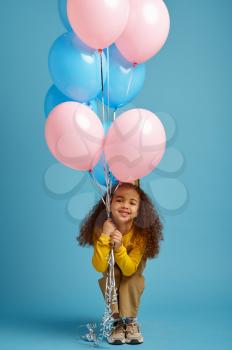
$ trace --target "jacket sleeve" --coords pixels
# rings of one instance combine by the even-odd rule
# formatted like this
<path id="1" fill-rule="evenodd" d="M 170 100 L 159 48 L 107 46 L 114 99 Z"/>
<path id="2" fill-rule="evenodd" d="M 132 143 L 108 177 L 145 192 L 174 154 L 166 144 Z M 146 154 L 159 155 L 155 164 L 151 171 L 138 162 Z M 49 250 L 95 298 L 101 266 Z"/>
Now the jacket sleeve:
<path id="1" fill-rule="evenodd" d="M 108 266 L 108 261 L 110 250 L 110 238 L 107 234 L 101 233 L 100 236 L 94 235 L 94 250 L 92 258 L 92 264 L 98 273 L 99 272 L 105 272 Z"/>
<path id="2" fill-rule="evenodd" d="M 117 263 L 121 270 L 123 275 L 126 276 L 130 276 L 136 272 L 139 264 L 141 260 L 144 253 L 144 247 L 145 249 L 144 243 L 141 243 L 141 245 L 135 245 L 132 249 L 128 255 L 127 252 L 126 248 L 122 245 L 118 250 L 114 250 L 115 258 L 116 263 Z"/>

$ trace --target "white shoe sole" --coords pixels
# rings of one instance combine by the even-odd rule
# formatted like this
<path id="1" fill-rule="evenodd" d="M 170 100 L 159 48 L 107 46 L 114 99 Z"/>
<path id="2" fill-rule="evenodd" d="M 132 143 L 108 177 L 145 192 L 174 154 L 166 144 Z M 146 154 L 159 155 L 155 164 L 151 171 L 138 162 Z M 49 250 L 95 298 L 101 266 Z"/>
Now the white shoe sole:
<path id="1" fill-rule="evenodd" d="M 121 345 L 125 344 L 125 340 L 123 340 L 117 339 L 113 340 L 109 338 L 107 338 L 107 342 L 110 344 L 115 345 Z"/>
<path id="2" fill-rule="evenodd" d="M 127 339 L 124 341 L 128 344 L 139 344 L 143 343 L 144 340 L 142 336 L 141 338 L 137 339 Z"/>

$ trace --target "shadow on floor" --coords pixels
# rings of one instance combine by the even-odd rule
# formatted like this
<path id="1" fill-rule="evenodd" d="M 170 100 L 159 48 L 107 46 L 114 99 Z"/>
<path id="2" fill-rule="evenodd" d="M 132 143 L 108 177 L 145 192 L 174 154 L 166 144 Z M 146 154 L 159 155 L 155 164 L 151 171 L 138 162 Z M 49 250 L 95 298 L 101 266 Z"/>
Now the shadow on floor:
<path id="1" fill-rule="evenodd" d="M 78 316 L 48 316 L 39 316 L 28 316 L 0 319 L 1 329 L 7 329 L 13 332 L 19 332 L 23 334 L 33 334 L 33 333 L 46 335 L 50 337 L 63 338 L 70 338 L 74 339 L 82 344 L 82 348 L 84 346 L 88 347 L 93 345 L 93 344 L 82 339 L 81 337 L 89 332 L 86 326 L 89 323 L 96 323 L 98 327 L 97 330 L 99 329 L 99 324 L 101 320 L 95 318 L 91 319 L 86 316 L 76 315 Z"/>

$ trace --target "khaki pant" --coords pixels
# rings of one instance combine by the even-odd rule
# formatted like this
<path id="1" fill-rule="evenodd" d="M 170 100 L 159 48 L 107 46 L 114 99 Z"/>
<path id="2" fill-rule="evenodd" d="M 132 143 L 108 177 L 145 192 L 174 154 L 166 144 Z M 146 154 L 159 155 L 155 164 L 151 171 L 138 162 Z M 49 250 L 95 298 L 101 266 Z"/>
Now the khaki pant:
<path id="1" fill-rule="evenodd" d="M 120 269 L 116 263 L 114 267 L 115 277 L 115 285 L 116 283 L 118 301 L 117 304 L 112 304 L 111 307 L 113 313 L 119 313 L 119 317 L 137 317 L 138 310 L 141 296 L 143 292 L 145 286 L 144 281 L 144 277 L 142 274 L 146 264 L 146 260 L 142 260 L 139 265 L 137 271 L 132 275 L 127 277 L 123 275 Z M 98 280 L 98 282 L 104 298 L 105 296 L 105 290 L 107 271 L 103 273 L 103 277 Z"/>

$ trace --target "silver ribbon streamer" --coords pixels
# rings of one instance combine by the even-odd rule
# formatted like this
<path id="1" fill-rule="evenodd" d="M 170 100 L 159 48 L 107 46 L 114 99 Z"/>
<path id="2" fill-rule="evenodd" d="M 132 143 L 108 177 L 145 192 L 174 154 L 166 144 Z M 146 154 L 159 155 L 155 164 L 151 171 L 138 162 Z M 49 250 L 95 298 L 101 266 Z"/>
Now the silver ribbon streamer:
<path id="1" fill-rule="evenodd" d="M 105 296 L 105 309 L 100 325 L 100 330 L 98 336 L 95 330 L 97 327 L 96 323 L 88 323 L 86 326 L 90 332 L 81 337 L 82 339 L 93 343 L 94 346 L 98 346 L 103 340 L 109 336 L 113 327 L 114 317 L 113 319 L 112 305 L 118 303 L 117 294 L 117 290 L 115 282 L 114 265 L 115 264 L 113 248 L 112 247 L 109 256 L 108 265 L 109 263 L 108 270 L 106 279 Z"/>

